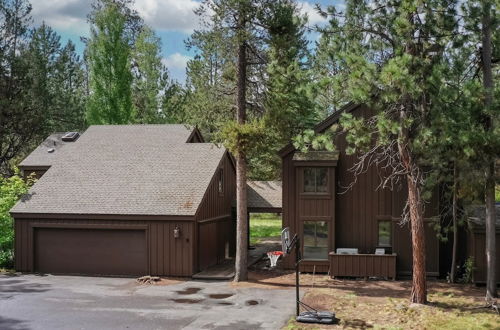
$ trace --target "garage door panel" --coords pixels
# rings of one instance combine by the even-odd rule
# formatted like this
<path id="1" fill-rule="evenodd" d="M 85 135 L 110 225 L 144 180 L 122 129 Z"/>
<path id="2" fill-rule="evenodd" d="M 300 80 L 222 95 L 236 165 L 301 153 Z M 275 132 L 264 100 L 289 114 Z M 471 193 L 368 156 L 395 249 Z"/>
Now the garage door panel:
<path id="1" fill-rule="evenodd" d="M 147 251 L 146 230 L 87 229 L 36 228 L 34 234 L 35 270 L 44 273 L 77 274 L 98 275 L 147 275 Z"/>

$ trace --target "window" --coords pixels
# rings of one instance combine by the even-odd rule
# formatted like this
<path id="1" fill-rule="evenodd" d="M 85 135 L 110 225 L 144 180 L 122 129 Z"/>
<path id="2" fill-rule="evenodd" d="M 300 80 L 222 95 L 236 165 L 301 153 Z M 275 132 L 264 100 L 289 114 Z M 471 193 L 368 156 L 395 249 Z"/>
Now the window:
<path id="1" fill-rule="evenodd" d="M 304 179 L 304 183 L 303 192 L 308 193 L 328 193 L 328 168 L 312 167 L 308 167 L 303 170 Z"/>
<path id="2" fill-rule="evenodd" d="M 391 221 L 387 220 L 383 220 L 378 222 L 378 246 L 386 247 L 390 247 L 391 245 Z"/>
<path id="3" fill-rule="evenodd" d="M 223 169 L 221 168 L 219 169 L 218 186 L 218 191 L 221 195 L 224 191 L 224 176 Z"/>
<path id="4" fill-rule="evenodd" d="M 304 259 L 328 259 L 328 227 L 327 222 L 323 221 L 305 221 L 303 225 L 303 233 L 304 241 L 303 243 Z"/>

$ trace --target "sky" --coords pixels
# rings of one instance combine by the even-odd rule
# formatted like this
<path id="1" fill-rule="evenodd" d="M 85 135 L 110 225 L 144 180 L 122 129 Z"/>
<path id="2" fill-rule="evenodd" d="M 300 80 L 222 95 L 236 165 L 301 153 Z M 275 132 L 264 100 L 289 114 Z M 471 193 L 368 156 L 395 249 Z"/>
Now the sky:
<path id="1" fill-rule="evenodd" d="M 199 1 L 191 0 L 135 0 L 135 8 L 146 23 L 153 28 L 162 41 L 162 51 L 163 61 L 170 73 L 170 77 L 182 83 L 185 81 L 185 73 L 186 63 L 195 55 L 195 50 L 187 51 L 184 42 L 198 26 L 198 19 L 193 10 L 199 5 Z M 44 22 L 53 28 L 61 37 L 63 43 L 71 39 L 76 45 L 77 51 L 82 54 L 84 46 L 79 37 L 89 35 L 89 28 L 86 18 L 91 9 L 91 0 L 30 0 L 33 7 L 32 14 L 35 26 L 39 25 Z M 303 0 L 298 2 L 302 12 L 309 16 L 309 25 L 322 24 L 326 21 L 315 10 L 316 2 L 322 6 L 331 5 L 342 6 L 342 0 Z M 309 38 L 312 42 L 318 37 L 312 33 Z"/>

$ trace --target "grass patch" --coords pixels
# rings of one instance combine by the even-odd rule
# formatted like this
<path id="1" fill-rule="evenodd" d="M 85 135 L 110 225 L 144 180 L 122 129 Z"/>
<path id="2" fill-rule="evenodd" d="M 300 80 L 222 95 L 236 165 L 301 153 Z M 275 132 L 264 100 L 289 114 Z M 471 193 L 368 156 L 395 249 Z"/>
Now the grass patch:
<path id="1" fill-rule="evenodd" d="M 266 239 L 271 238 L 275 238 L 280 236 L 282 228 L 282 221 L 281 217 L 273 213 L 260 213 L 256 214 L 250 214 L 250 244 L 254 245 Z"/>
<path id="2" fill-rule="evenodd" d="M 0 268 L 0 274 L 14 274 L 15 272 L 15 270 L 13 269 L 4 268 Z"/>

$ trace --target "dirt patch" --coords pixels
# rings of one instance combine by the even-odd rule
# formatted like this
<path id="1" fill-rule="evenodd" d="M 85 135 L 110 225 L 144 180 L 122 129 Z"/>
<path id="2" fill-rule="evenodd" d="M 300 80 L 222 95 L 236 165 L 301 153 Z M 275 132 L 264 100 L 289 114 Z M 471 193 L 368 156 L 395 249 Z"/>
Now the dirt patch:
<path id="1" fill-rule="evenodd" d="M 315 287 L 311 287 L 311 278 L 305 275 L 306 280 L 302 280 L 305 285 L 301 288 L 306 292 L 303 301 L 307 304 L 320 310 L 333 311 L 340 320 L 339 324 L 330 326 L 323 326 L 299 324 L 294 321 L 290 321 L 289 328 L 312 329 L 359 328 L 363 329 L 374 328 L 429 329 L 500 329 L 500 318 L 492 311 L 478 309 L 475 307 L 484 305 L 484 289 L 466 285 L 452 285 L 442 281 L 428 281 L 428 293 L 429 305 L 414 307 L 409 302 L 411 287 L 411 281 L 395 281 L 333 280 L 326 277 L 315 280 Z"/>
<path id="2" fill-rule="evenodd" d="M 177 294 L 182 295 L 188 295 L 195 294 L 202 290 L 201 288 L 193 287 L 189 287 L 182 290 L 176 291 Z"/>
<path id="3" fill-rule="evenodd" d="M 225 299 L 233 296 L 234 295 L 229 293 L 227 294 L 212 294 L 208 295 L 209 298 L 216 299 Z"/>
<path id="4" fill-rule="evenodd" d="M 176 278 L 173 277 L 169 278 L 161 278 L 160 281 L 154 282 L 156 283 L 153 285 L 159 286 L 157 285 L 164 286 L 173 285 L 185 282 L 187 280 L 184 278 Z"/>
<path id="5" fill-rule="evenodd" d="M 411 287 L 411 281 L 394 281 L 354 279 L 333 279 L 325 274 L 319 274 L 301 273 L 300 278 L 301 292 L 305 293 L 303 301 L 316 309 L 335 312 L 340 323 L 333 325 L 321 325 L 296 323 L 293 317 L 285 329 L 388 329 L 500 329 L 500 317 L 492 310 L 477 308 L 484 305 L 485 288 L 479 288 L 471 285 L 455 284 L 450 284 L 443 281 L 427 281 L 429 305 L 414 307 L 409 302 Z M 295 286 L 295 271 L 282 269 L 280 260 L 276 268 L 268 269 L 268 260 L 263 260 L 249 268 L 249 280 L 245 282 L 231 283 L 233 287 L 252 287 L 268 289 L 289 289 Z"/>

